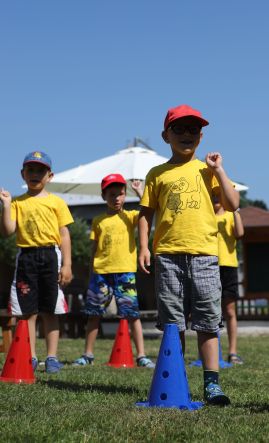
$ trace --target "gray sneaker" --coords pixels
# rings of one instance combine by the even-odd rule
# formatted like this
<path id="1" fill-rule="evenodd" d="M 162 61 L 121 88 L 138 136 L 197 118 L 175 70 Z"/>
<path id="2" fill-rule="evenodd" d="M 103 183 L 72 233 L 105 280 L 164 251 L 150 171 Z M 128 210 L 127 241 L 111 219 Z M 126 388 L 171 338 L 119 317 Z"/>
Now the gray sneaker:
<path id="1" fill-rule="evenodd" d="M 137 365 L 138 367 L 155 368 L 155 363 L 152 362 L 149 358 L 145 356 L 142 356 L 136 359 Z"/>

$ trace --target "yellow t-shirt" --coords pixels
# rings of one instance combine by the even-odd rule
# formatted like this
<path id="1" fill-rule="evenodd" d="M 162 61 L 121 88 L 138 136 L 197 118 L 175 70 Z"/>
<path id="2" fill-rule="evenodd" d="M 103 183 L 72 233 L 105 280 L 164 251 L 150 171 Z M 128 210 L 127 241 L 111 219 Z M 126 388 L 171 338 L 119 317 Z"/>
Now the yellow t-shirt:
<path id="1" fill-rule="evenodd" d="M 60 237 L 59 228 L 74 222 L 72 216 L 64 200 L 53 194 L 49 194 L 43 197 L 32 197 L 27 194 L 23 194 L 12 201 L 11 208 L 11 219 L 16 221 L 16 241 L 18 247 L 34 247 L 54 245 L 60 245 L 61 241 Z"/>
<path id="2" fill-rule="evenodd" d="M 216 179 L 205 163 L 197 159 L 186 163 L 177 165 L 166 163 L 153 168 L 149 172 L 146 179 L 146 183 L 144 193 L 140 203 L 141 205 L 155 209 L 156 217 L 156 224 L 154 236 L 153 247 L 155 254 L 161 254 L 165 253 L 169 254 L 186 253 L 197 255 L 199 254 L 206 255 L 218 255 L 217 234 L 217 226 L 216 219 L 212 203 L 212 193 L 219 193 L 219 185 Z"/>
<path id="3" fill-rule="evenodd" d="M 134 231 L 137 224 L 139 212 L 135 210 L 129 211 L 123 210 L 122 212 L 113 215 L 105 214 L 98 216 L 93 219 L 92 228 L 89 239 L 97 241 L 97 249 L 94 258 L 94 264 L 93 268 L 94 272 L 99 274 L 131 272 L 136 272 L 137 266 L 137 255 Z"/>
<path id="4" fill-rule="evenodd" d="M 218 215 L 217 213 L 216 216 L 218 227 L 218 234 L 219 256 L 219 265 L 222 266 L 238 267 L 238 263 L 236 249 L 236 239 L 234 233 L 234 216 L 232 212 L 225 211 L 225 213 Z"/>

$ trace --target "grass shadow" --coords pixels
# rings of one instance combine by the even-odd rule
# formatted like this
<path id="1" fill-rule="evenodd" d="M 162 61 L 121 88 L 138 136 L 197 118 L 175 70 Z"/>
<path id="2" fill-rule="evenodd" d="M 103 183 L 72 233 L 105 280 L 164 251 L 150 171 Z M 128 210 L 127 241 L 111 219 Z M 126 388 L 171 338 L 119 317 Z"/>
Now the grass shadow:
<path id="1" fill-rule="evenodd" d="M 259 403 L 249 402 L 251 403 L 246 403 L 242 404 L 238 403 L 232 405 L 233 407 L 238 408 L 248 409 L 251 413 L 260 413 L 269 412 L 269 402 L 267 403 Z"/>
<path id="2" fill-rule="evenodd" d="M 60 390 L 65 390 L 73 392 L 83 392 L 87 391 L 94 392 L 100 392 L 106 394 L 116 394 L 114 393 L 129 394 L 137 393 L 141 392 L 136 388 L 132 387 L 127 387 L 115 385 L 93 384 L 81 384 L 62 381 L 54 380 L 39 380 L 38 383 L 42 385 L 45 385 L 50 388 Z"/>

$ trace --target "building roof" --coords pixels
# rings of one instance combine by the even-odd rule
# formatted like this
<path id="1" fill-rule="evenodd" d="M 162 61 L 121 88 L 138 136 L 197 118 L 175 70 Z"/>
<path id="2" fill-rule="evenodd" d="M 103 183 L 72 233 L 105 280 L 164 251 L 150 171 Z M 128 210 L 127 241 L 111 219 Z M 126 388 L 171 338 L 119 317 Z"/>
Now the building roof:
<path id="1" fill-rule="evenodd" d="M 269 227 L 269 211 L 263 209 L 258 207 L 249 206 L 244 208 L 240 209 L 240 213 L 245 228 L 260 227 Z"/>

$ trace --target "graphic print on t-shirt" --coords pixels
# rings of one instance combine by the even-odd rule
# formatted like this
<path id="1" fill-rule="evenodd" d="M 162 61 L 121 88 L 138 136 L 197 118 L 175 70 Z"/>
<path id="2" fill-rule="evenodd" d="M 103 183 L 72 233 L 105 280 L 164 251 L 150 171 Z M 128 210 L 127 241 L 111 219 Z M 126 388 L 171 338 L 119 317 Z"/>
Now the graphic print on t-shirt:
<path id="1" fill-rule="evenodd" d="M 26 221 L 24 225 L 25 229 L 25 230 L 29 236 L 33 239 L 35 239 L 39 237 L 40 233 L 43 233 L 45 229 L 45 225 L 38 211 L 28 211 L 26 214 L 25 219 Z"/>
<path id="2" fill-rule="evenodd" d="M 110 226 L 105 228 L 106 232 L 103 238 L 102 245 L 102 250 L 104 255 L 109 256 L 113 247 L 121 247 L 124 243 L 126 235 L 126 229 L 123 227 L 114 226 Z"/>
<path id="3" fill-rule="evenodd" d="M 197 174 L 196 179 L 196 189 L 189 189 L 190 185 L 186 178 L 182 177 L 178 180 L 171 184 L 170 190 L 167 201 L 167 208 L 176 213 L 174 214 L 182 213 L 182 211 L 188 209 L 186 208 L 198 209 L 200 208 L 201 200 L 201 186 L 200 184 L 201 180 L 201 176 Z"/>

